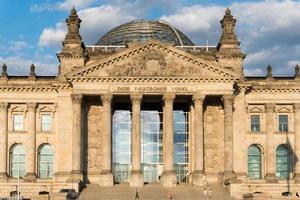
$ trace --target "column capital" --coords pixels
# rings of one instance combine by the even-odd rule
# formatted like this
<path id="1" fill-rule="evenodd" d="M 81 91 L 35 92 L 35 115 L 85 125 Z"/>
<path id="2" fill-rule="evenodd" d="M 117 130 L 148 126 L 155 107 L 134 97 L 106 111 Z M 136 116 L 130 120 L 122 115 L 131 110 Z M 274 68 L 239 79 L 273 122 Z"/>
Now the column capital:
<path id="1" fill-rule="evenodd" d="M 37 103 L 26 103 L 27 109 L 29 112 L 35 112 L 36 111 Z"/>
<path id="2" fill-rule="evenodd" d="M 222 99 L 224 104 L 233 104 L 234 96 L 231 94 L 226 94 L 222 96 Z"/>
<path id="3" fill-rule="evenodd" d="M 83 96 L 82 94 L 71 94 L 72 103 L 75 104 L 81 104 Z"/>
<path id="4" fill-rule="evenodd" d="M 7 111 L 8 105 L 9 104 L 5 102 L 1 102 L 0 105 L 0 111 Z"/>
<path id="5" fill-rule="evenodd" d="M 101 94 L 100 97 L 103 103 L 111 103 L 112 102 L 113 94 L 109 93 L 105 94 Z"/>
<path id="6" fill-rule="evenodd" d="M 196 94 L 193 94 L 192 99 L 195 105 L 196 104 L 203 104 L 204 98 L 205 100 L 206 95 L 198 93 L 194 93 Z"/>
<path id="7" fill-rule="evenodd" d="M 276 104 L 274 103 L 267 103 L 266 105 L 265 103 L 266 112 L 275 112 L 275 110 Z"/>
<path id="8" fill-rule="evenodd" d="M 173 103 L 174 100 L 176 96 L 175 93 L 167 93 L 163 94 L 163 101 L 166 103 Z"/>
<path id="9" fill-rule="evenodd" d="M 300 112 L 300 103 L 296 103 L 292 106 L 294 107 L 294 111 L 296 112 Z"/>
<path id="10" fill-rule="evenodd" d="M 130 97 L 132 104 L 140 104 L 141 101 L 143 97 L 143 95 L 138 93 L 133 93 L 135 94 L 131 94 Z"/>

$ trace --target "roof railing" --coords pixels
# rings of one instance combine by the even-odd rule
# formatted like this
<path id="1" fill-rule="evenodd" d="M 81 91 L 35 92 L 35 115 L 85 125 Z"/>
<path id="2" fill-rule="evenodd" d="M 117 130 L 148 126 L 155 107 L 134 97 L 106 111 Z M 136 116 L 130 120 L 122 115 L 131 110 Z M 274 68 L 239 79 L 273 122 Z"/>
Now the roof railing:
<path id="1" fill-rule="evenodd" d="M 90 48 L 92 48 L 92 51 L 95 51 L 95 49 L 102 49 L 106 50 L 111 49 L 115 49 L 126 48 L 126 46 L 124 45 L 88 45 L 85 47 Z"/>
<path id="2" fill-rule="evenodd" d="M 97 49 L 107 50 L 112 49 L 119 49 L 126 48 L 126 46 L 124 45 L 88 45 L 85 47 L 93 49 L 91 50 L 94 51 Z M 179 45 L 174 47 L 182 49 L 200 50 L 205 50 L 207 53 L 209 50 L 210 49 L 214 49 L 217 47 L 212 45 L 195 46 L 183 46 Z"/>
<path id="3" fill-rule="evenodd" d="M 202 46 L 175 46 L 176 48 L 187 49 L 197 50 L 201 49 L 202 50 L 206 50 L 208 52 L 210 48 L 216 48 L 216 46 L 208 45 L 204 45 Z"/>

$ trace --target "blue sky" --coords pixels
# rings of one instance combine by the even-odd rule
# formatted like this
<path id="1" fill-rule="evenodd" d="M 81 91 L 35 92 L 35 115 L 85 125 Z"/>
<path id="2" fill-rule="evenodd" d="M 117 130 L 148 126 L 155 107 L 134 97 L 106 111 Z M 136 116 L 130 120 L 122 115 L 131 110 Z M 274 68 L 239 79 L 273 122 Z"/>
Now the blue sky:
<path id="1" fill-rule="evenodd" d="M 30 0 L 23 1 L 16 0 L 0 0 L 0 64 L 6 63 L 10 74 L 27 74 L 31 63 L 36 64 L 38 74 L 53 75 L 57 73 L 58 62 L 55 54 L 61 49 L 61 42 L 64 38 L 66 27 L 64 21 L 67 17 L 72 6 L 76 6 L 82 21 L 81 31 L 85 44 L 94 44 L 103 34 L 119 24 L 138 18 L 162 19 L 167 21 L 185 33 L 197 44 L 202 45 L 208 40 L 211 45 L 217 44 L 220 36 L 220 26 L 219 21 L 222 17 L 226 7 L 230 7 L 237 21 L 237 34 L 242 43 L 241 48 L 248 55 L 245 61 L 245 75 L 265 75 L 265 67 L 269 64 L 273 65 L 275 75 L 293 75 L 295 64 L 300 64 L 300 1 L 284 0 L 247 1 L 211 0 L 202 1 L 198 0 L 132 0 L 128 1 L 122 0 Z"/>

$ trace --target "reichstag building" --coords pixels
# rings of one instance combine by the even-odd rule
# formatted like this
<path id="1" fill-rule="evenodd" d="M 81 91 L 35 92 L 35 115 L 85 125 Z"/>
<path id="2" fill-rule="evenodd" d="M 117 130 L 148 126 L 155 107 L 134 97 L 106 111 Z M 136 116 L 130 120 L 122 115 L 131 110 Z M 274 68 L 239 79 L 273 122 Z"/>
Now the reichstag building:
<path id="1" fill-rule="evenodd" d="M 300 189 L 300 68 L 296 65 L 294 77 L 277 77 L 272 75 L 272 67 L 268 66 L 264 77 L 248 77 L 243 75 L 243 61 L 246 56 L 240 48 L 240 43 L 235 33 L 235 19 L 228 8 L 221 22 L 222 35 L 217 46 L 197 46 L 182 32 L 166 22 L 151 20 L 135 20 L 121 25 L 104 34 L 93 46 L 85 45 L 80 35 L 80 20 L 74 7 L 66 21 L 68 28 L 61 51 L 57 55 L 59 62 L 59 72 L 57 76 L 36 76 L 35 65 L 31 66 L 27 76 L 12 76 L 7 73 L 7 66 L 3 63 L 0 81 L 0 197 L 8 197 L 14 192 L 19 191 L 23 197 L 32 197 L 42 191 L 54 193 L 64 188 L 72 188 L 79 192 L 83 185 L 94 184 L 105 187 L 126 183 L 131 187 L 139 188 L 151 183 L 161 184 L 162 187 L 177 187 L 183 183 L 200 188 L 211 183 L 219 184 L 229 192 L 232 198 L 242 198 L 244 194 L 257 192 L 275 196 L 287 191 L 294 193 Z"/>

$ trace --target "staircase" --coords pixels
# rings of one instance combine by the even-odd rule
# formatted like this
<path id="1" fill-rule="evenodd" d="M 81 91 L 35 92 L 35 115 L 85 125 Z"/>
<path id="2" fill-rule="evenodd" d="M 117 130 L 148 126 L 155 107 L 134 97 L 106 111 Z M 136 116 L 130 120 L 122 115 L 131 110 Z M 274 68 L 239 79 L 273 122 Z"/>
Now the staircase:
<path id="1" fill-rule="evenodd" d="M 206 187 L 207 189 L 211 188 L 213 193 L 211 197 L 204 195 L 204 187 L 194 187 L 188 184 L 181 184 L 174 188 L 167 188 L 163 187 L 159 184 L 149 184 L 137 189 L 139 196 L 139 200 L 169 200 L 168 195 L 171 194 L 172 196 L 172 200 L 203 200 L 207 199 L 214 200 L 231 200 L 229 193 L 220 185 L 209 185 Z M 79 200 L 134 200 L 136 193 L 136 189 L 130 187 L 126 184 L 115 185 L 114 187 L 101 187 L 98 185 L 94 185 L 90 184 L 81 192 Z"/>

